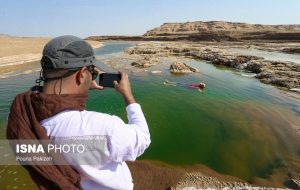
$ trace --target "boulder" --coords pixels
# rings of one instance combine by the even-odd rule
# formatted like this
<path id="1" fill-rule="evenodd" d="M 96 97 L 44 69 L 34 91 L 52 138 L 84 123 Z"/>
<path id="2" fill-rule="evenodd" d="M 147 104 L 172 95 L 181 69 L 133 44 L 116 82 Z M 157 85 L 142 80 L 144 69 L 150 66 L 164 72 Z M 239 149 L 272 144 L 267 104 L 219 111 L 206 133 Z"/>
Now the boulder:
<path id="1" fill-rule="evenodd" d="M 142 59 L 135 61 L 134 61 L 130 64 L 135 67 L 142 68 L 147 68 L 155 65 L 159 63 L 159 60 L 158 59 L 147 56 L 143 57 Z"/>
<path id="2" fill-rule="evenodd" d="M 247 70 L 255 73 L 259 73 L 263 71 L 263 68 L 265 64 L 263 62 L 257 61 L 250 61 L 245 68 Z"/>
<path id="3" fill-rule="evenodd" d="M 192 67 L 187 65 L 188 64 L 182 63 L 181 63 L 175 62 L 177 63 L 172 63 L 170 67 L 170 72 L 176 74 L 184 74 L 189 73 L 198 72 L 198 69 Z"/>

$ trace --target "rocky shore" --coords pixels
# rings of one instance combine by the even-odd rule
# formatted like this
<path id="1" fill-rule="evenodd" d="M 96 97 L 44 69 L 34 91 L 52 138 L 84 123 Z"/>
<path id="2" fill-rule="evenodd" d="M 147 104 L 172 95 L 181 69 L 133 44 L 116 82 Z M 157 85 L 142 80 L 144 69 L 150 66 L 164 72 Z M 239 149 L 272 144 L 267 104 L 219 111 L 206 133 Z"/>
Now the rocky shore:
<path id="1" fill-rule="evenodd" d="M 194 59 L 207 61 L 213 64 L 229 67 L 236 69 L 254 73 L 256 78 L 264 83 L 269 84 L 288 90 L 296 87 L 300 85 L 300 64 L 297 64 L 289 62 L 265 60 L 264 58 L 256 56 L 246 55 L 240 55 L 229 51 L 230 45 L 223 46 L 219 44 L 196 43 L 186 42 L 187 43 L 179 42 L 146 42 L 135 45 L 134 47 L 127 49 L 125 53 L 132 55 L 141 55 L 143 61 L 138 62 L 131 64 L 140 68 L 150 67 L 159 63 L 158 59 L 162 57 L 167 57 L 171 56 L 180 57 L 186 57 Z M 234 44 L 231 46 L 236 47 L 244 48 L 246 46 Z M 181 73 L 187 73 L 185 69 L 185 71 Z M 171 66 L 171 71 L 174 70 Z M 179 71 L 175 73 L 180 73 Z"/>
<path id="2" fill-rule="evenodd" d="M 300 181 L 295 179 L 288 179 L 283 182 L 285 186 L 279 183 L 275 183 L 271 180 L 266 180 L 261 178 L 257 178 L 250 183 L 242 180 L 236 177 L 227 175 L 220 174 L 209 168 L 203 165 L 199 164 L 191 166 L 185 167 L 175 166 L 167 164 L 162 162 L 149 160 L 140 160 L 133 162 L 127 162 L 128 165 L 132 174 L 135 189 L 161 189 L 184 190 L 209 189 L 220 189 L 259 190 L 263 190 L 267 189 L 269 190 L 282 189 L 287 187 L 294 189 L 300 189 Z"/>

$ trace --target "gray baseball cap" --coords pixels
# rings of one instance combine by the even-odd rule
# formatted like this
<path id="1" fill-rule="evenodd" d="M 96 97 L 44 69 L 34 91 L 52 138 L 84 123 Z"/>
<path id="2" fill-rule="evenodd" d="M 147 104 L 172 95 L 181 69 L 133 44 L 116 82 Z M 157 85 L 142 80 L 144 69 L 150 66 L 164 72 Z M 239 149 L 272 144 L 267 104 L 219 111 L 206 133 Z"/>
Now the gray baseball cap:
<path id="1" fill-rule="evenodd" d="M 67 35 L 63 36 L 57 37 L 49 41 L 45 46 L 43 50 L 43 55 L 41 61 L 41 65 L 43 69 L 65 69 L 78 68 L 95 64 L 95 58 L 93 49 L 90 44 L 89 44 L 84 40 L 75 36 Z"/>

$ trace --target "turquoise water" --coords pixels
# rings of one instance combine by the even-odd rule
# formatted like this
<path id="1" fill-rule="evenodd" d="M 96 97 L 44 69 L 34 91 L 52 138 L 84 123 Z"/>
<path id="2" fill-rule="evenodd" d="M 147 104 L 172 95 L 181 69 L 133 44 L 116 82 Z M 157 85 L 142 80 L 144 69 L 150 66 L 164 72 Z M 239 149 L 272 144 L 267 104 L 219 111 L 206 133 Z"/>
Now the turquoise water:
<path id="1" fill-rule="evenodd" d="M 300 105 L 298 100 L 288 96 L 283 92 L 271 86 L 263 84 L 253 78 L 243 77 L 240 72 L 212 65 L 201 61 L 187 60 L 186 63 L 199 69 L 199 73 L 184 75 L 173 75 L 168 71 L 169 63 L 165 62 L 143 72 L 130 69 L 129 65 L 125 65 L 131 81 L 134 94 L 137 100 L 141 104 L 150 128 L 152 142 L 150 147 L 140 159 L 150 159 L 163 161 L 172 164 L 181 165 L 204 164 L 219 172 L 236 176 L 249 181 L 253 176 L 267 177 L 278 168 L 286 168 L 292 170 L 290 163 L 300 160 L 299 138 L 291 128 L 300 126 Z M 33 85 L 38 73 L 25 74 L 0 80 L 0 109 L 1 137 L 4 137 L 6 119 L 10 103 L 15 95 L 27 89 Z M 87 109 L 109 113 L 120 116 L 126 121 L 126 115 L 122 98 L 112 89 L 106 89 L 102 91 L 90 91 Z M 134 44 L 126 42 L 105 43 L 105 46 L 95 51 L 97 56 L 114 56 Z M 204 80 L 207 86 L 204 94 L 188 88 L 186 84 Z M 5 177 L 4 184 L 13 184 L 7 168 L 0 175 L 0 181 Z M 162 82 L 166 79 L 178 82 L 179 86 L 164 86 Z M 18 176 L 24 184 L 30 183 L 27 177 L 23 179 L 22 175 L 26 175 L 22 169 Z M 106 71 L 112 71 L 113 69 L 99 61 L 97 65 Z M 151 70 L 161 70 L 162 74 L 152 74 Z M 124 62 L 119 64 L 129 64 Z"/>

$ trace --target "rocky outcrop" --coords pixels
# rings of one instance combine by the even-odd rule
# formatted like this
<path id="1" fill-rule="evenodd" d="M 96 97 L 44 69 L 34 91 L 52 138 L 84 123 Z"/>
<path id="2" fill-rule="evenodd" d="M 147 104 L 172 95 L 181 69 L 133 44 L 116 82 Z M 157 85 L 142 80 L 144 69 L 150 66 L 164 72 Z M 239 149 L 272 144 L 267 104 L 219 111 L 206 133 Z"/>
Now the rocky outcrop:
<path id="1" fill-rule="evenodd" d="M 159 63 L 159 60 L 155 58 L 148 56 L 144 56 L 143 58 L 136 61 L 134 61 L 130 64 L 133 66 L 140 68 L 147 68 L 155 65 Z"/>
<path id="2" fill-rule="evenodd" d="M 198 72 L 198 69 L 192 67 L 187 65 L 188 64 L 182 63 L 178 63 L 179 62 L 175 63 L 172 63 L 170 67 L 170 72 L 174 74 L 185 74 L 189 73 Z"/>
<path id="3" fill-rule="evenodd" d="M 294 189 L 300 189 L 300 180 L 294 179 L 288 179 L 290 180 L 286 180 L 284 184 L 289 188 Z"/>
<path id="4" fill-rule="evenodd" d="M 226 47 L 218 47 L 213 45 L 194 43 L 172 43 L 150 42 L 148 43 L 142 43 L 126 50 L 126 53 L 132 55 L 136 55 L 156 57 L 164 57 L 173 56 L 188 57 L 194 59 L 203 60 L 213 63 L 211 64 L 221 65 L 234 68 L 248 71 L 256 73 L 255 77 L 264 83 L 270 84 L 287 89 L 295 88 L 296 86 L 300 85 L 300 65 L 288 62 L 283 62 L 266 60 L 261 57 L 235 54 L 229 52 Z M 195 70 L 188 68 L 183 64 L 172 64 L 169 70 L 173 73 L 186 73 L 195 72 Z M 150 65 L 138 63 L 137 66 L 144 65 L 148 66 Z"/>
<path id="5" fill-rule="evenodd" d="M 277 86 L 283 87 L 289 89 L 299 85 L 300 83 L 300 65 L 284 62 L 271 61 L 263 60 L 258 61 L 260 62 L 254 63 L 257 65 L 255 69 L 251 68 L 248 67 L 248 70 L 258 71 L 255 73 L 259 73 L 255 76 L 261 81 L 265 83 L 270 84 Z"/>
<path id="6" fill-rule="evenodd" d="M 228 52 L 223 51 L 215 52 L 209 49 L 207 49 L 203 51 L 193 52 L 189 52 L 185 53 L 185 56 L 189 56 L 189 57 L 212 62 L 214 64 L 222 65 L 232 67 L 234 67 L 239 69 L 243 69 L 247 66 L 244 64 L 252 60 L 257 60 L 262 58 L 254 56 L 238 55 L 239 56 L 228 54 Z"/>
<path id="7" fill-rule="evenodd" d="M 300 48 L 284 48 L 283 47 L 282 52 L 286 53 L 295 54 L 295 53 L 300 54 Z"/>

